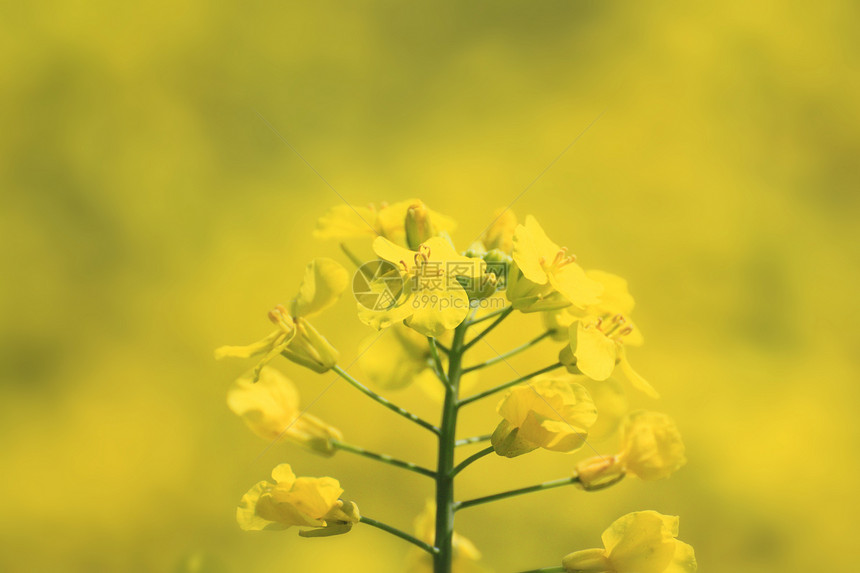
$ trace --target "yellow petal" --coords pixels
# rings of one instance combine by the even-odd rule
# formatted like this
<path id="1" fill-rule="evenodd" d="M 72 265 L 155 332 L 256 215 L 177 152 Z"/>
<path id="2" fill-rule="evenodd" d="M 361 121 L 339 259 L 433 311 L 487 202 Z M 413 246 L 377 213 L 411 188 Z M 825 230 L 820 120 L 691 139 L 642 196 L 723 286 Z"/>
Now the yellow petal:
<path id="1" fill-rule="evenodd" d="M 644 480 L 654 480 L 668 477 L 686 463 L 684 444 L 674 422 L 665 414 L 640 410 L 629 414 L 622 431 L 622 454 L 627 471 Z"/>
<path id="2" fill-rule="evenodd" d="M 296 476 L 292 470 L 290 465 L 285 463 L 286 464 L 280 464 L 273 469 L 272 473 L 272 477 L 278 485 L 284 487 L 288 490 L 296 480 Z"/>
<path id="3" fill-rule="evenodd" d="M 236 518 L 240 528 L 247 531 L 286 529 L 288 526 L 265 519 L 257 514 L 257 504 L 261 496 L 268 493 L 272 485 L 265 481 L 261 481 L 251 488 L 242 498 L 237 509 Z"/>
<path id="4" fill-rule="evenodd" d="M 545 284 L 548 279 L 542 263 L 550 263 L 559 251 L 560 247 L 549 239 L 542 228 L 533 216 L 529 215 L 525 221 L 525 225 L 518 225 L 514 231 L 512 257 L 526 278 L 537 284 Z"/>
<path id="5" fill-rule="evenodd" d="M 676 540 L 676 547 L 673 559 L 669 566 L 663 573 L 696 573 L 697 569 L 697 563 L 693 547 L 683 542 Z"/>
<path id="6" fill-rule="evenodd" d="M 277 339 L 285 333 L 281 330 L 276 330 L 271 333 L 261 340 L 252 344 L 243 346 L 221 346 L 215 350 L 215 359 L 221 359 L 227 357 L 244 358 L 248 358 L 268 352 Z"/>
<path id="7" fill-rule="evenodd" d="M 660 397 L 658 392 L 654 389 L 652 385 L 634 370 L 627 359 L 622 346 L 617 372 L 619 378 L 628 382 L 635 388 L 652 398 L 657 399 Z"/>
<path id="8" fill-rule="evenodd" d="M 412 303 L 412 315 L 406 319 L 406 324 L 418 332 L 426 336 L 438 337 L 443 335 L 446 331 L 456 328 L 466 317 L 470 309 L 468 296 L 461 286 L 457 285 L 437 294 L 435 291 L 425 292 L 414 297 Z"/>
<path id="9" fill-rule="evenodd" d="M 550 284 L 573 305 L 578 308 L 583 309 L 599 301 L 599 297 L 603 291 L 603 285 L 587 277 L 584 271 L 573 261 L 547 273 Z"/>
<path id="10" fill-rule="evenodd" d="M 261 370 L 258 383 L 254 383 L 250 374 L 237 380 L 227 392 L 227 406 L 245 422 L 252 431 L 264 439 L 271 440 L 277 438 L 299 413 L 299 394 L 293 383 L 277 370 L 266 367 Z"/>
<path id="11" fill-rule="evenodd" d="M 347 286 L 349 281 L 349 275 L 345 268 L 335 261 L 328 258 L 316 258 L 307 265 L 297 298 L 292 301 L 291 313 L 293 317 L 308 317 L 318 313 L 333 305 Z"/>
<path id="12" fill-rule="evenodd" d="M 594 325 L 580 321 L 570 327 L 570 344 L 576 358 L 576 367 L 584 374 L 595 380 L 605 380 L 610 377 L 615 367 L 617 352 L 617 343 L 609 338 Z"/>
<path id="13" fill-rule="evenodd" d="M 400 267 L 402 262 L 405 266 L 405 270 L 410 271 L 415 265 L 415 258 L 416 252 L 397 245 L 385 237 L 380 236 L 373 240 L 373 250 L 376 255 L 382 259 L 390 262 Z"/>
<path id="14" fill-rule="evenodd" d="M 343 492 L 337 480 L 328 477 L 318 478 L 301 477 L 296 479 L 288 494 L 283 496 L 275 496 L 276 501 L 284 501 L 293 505 L 302 512 L 316 519 L 322 519 L 337 503 L 338 499 Z"/>
<path id="15" fill-rule="evenodd" d="M 640 573 L 663 573 L 673 559 L 679 520 L 676 516 L 665 516 L 653 511 L 641 511 L 628 514 L 618 519 L 603 533 L 602 538 L 609 560 L 614 570 L 619 572 Z"/>
<path id="16" fill-rule="evenodd" d="M 634 299 L 629 293 L 627 281 L 621 277 L 607 272 L 596 270 L 590 270 L 586 272 L 587 277 L 599 283 L 603 286 L 603 291 L 600 297 L 600 301 L 595 305 L 600 312 L 597 314 L 620 314 L 627 315 L 631 313 L 635 305 Z"/>

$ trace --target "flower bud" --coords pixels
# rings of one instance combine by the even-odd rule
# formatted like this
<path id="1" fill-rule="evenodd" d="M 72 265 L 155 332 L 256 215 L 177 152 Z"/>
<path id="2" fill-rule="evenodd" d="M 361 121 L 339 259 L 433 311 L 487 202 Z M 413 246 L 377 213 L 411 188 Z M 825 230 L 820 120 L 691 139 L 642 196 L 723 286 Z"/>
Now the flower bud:
<path id="1" fill-rule="evenodd" d="M 624 469 L 617 456 L 596 456 L 582 461 L 576 465 L 575 474 L 578 479 L 578 483 L 584 490 L 596 489 L 615 480 L 624 474 Z"/>
<path id="2" fill-rule="evenodd" d="M 283 351 L 284 356 L 294 362 L 319 373 L 324 373 L 333 367 L 337 362 L 339 355 L 338 351 L 308 322 L 301 318 L 295 318 L 296 336 Z"/>
<path id="3" fill-rule="evenodd" d="M 432 223 L 429 210 L 423 202 L 417 201 L 409 206 L 407 210 L 405 219 L 406 241 L 410 249 L 417 250 L 420 245 L 437 234 L 435 229 Z"/>

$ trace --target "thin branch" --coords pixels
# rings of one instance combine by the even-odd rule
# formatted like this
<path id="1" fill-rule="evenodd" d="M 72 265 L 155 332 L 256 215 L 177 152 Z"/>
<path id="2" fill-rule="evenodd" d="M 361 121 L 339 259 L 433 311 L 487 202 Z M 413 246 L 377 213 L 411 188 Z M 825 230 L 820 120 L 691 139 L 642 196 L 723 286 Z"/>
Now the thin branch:
<path id="1" fill-rule="evenodd" d="M 445 385 L 450 385 L 447 375 L 444 370 L 438 350 L 437 342 L 434 337 L 428 337 L 431 354 L 434 364 L 434 369 L 437 376 Z"/>
<path id="2" fill-rule="evenodd" d="M 468 322 L 467 327 L 475 325 L 487 320 L 494 318 L 499 315 L 507 311 L 513 307 L 508 306 L 503 308 L 489 313 L 477 319 Z"/>
<path id="3" fill-rule="evenodd" d="M 473 402 L 501 391 L 526 381 L 541 374 L 545 373 L 563 366 L 561 363 L 556 363 L 542 369 L 514 380 L 474 395 L 464 399 L 459 402 L 459 406 L 461 407 Z"/>
<path id="4" fill-rule="evenodd" d="M 462 352 L 464 353 L 501 323 L 509 315 L 514 311 L 512 306 L 504 309 L 493 322 L 464 346 Z"/>
<path id="5" fill-rule="evenodd" d="M 363 516 L 362 515 L 360 522 L 377 528 L 402 539 L 419 547 L 432 555 L 435 555 L 439 553 L 438 548 L 432 546 L 398 529 L 373 519 Z"/>
<path id="6" fill-rule="evenodd" d="M 454 468 L 451 474 L 452 477 L 455 476 L 463 470 L 474 462 L 478 460 L 495 451 L 493 446 L 490 446 L 474 454 L 466 459 Z"/>
<path id="7" fill-rule="evenodd" d="M 564 478 L 526 487 L 455 503 L 455 511 L 482 504 L 538 491 L 541 491 L 574 484 L 579 482 L 579 476 L 572 476 L 574 477 Z M 589 487 L 586 491 L 596 491 L 613 486 L 619 482 L 625 477 L 622 473 L 620 476 L 604 484 Z"/>
<path id="8" fill-rule="evenodd" d="M 473 371 L 494 365 L 533 346 L 552 334 L 552 331 L 546 331 L 530 341 L 503 354 L 501 354 L 482 363 L 468 367 L 463 370 L 463 374 Z"/>
<path id="9" fill-rule="evenodd" d="M 480 435 L 458 440 L 455 443 L 455 447 L 458 447 L 471 444 L 478 443 L 490 440 L 492 436 L 490 433 L 485 435 Z"/>
<path id="10" fill-rule="evenodd" d="M 390 465 L 418 473 L 435 479 L 436 473 L 431 470 L 410 462 L 399 460 L 385 454 L 380 454 L 337 440 L 331 440 L 331 443 L 334 448 L 352 453 L 372 459 Z"/>
<path id="11" fill-rule="evenodd" d="M 391 402 L 387 399 L 374 392 L 358 381 L 339 366 L 335 365 L 331 369 L 343 378 L 361 392 L 390 410 L 407 419 L 421 426 L 437 435 L 441 434 L 439 428 Z"/>

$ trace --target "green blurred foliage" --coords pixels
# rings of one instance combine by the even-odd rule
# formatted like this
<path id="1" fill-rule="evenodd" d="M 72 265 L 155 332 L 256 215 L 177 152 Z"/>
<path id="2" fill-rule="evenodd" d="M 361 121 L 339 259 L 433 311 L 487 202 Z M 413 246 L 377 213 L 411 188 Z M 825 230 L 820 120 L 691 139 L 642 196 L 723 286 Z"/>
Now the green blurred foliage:
<path id="1" fill-rule="evenodd" d="M 366 514 L 407 528 L 431 491 L 428 480 L 343 454 L 324 461 L 284 444 L 269 450 L 225 408 L 224 390 L 247 364 L 212 362 L 214 346 L 253 341 L 269 330 L 264 312 L 293 295 L 305 262 L 315 255 L 339 257 L 336 245 L 311 239 L 315 218 L 340 200 L 257 116 L 268 120 L 352 204 L 417 196 L 461 222 L 455 238 L 463 248 L 486 226 L 492 209 L 510 203 L 596 116 L 601 118 L 514 206 L 518 214 L 535 214 L 553 238 L 573 248 L 582 264 L 628 277 L 648 344 L 630 357 L 664 394 L 658 407 L 676 418 L 688 445 L 690 464 L 666 483 L 627 482 L 600 495 L 562 489 L 463 511 L 457 527 L 483 550 L 487 566 L 503 571 L 552 565 L 568 551 L 597 545 L 602 528 L 625 512 L 649 508 L 681 515 L 681 539 L 694 545 L 704 572 L 852 571 L 857 559 L 853 514 L 858 446 L 858 242 L 860 136 L 858 6 L 846 0 L 811 3 L 560 2 L 322 3 L 36 3 L 4 6 L 0 26 L 0 187 L 4 196 L 0 219 L 0 456 L 3 514 L 0 520 L 0 568 L 4 571 L 334 571 L 400 571 L 407 549 L 401 541 L 361 526 L 346 537 L 307 541 L 292 534 L 242 534 L 233 522 L 240 494 L 285 459 L 304 475 L 334 475 Z M 351 442 L 430 464 L 434 441 L 338 382 L 312 407 L 315 414 L 340 427 Z M 570 456 L 537 452 L 512 461 L 488 458 L 464 474 L 459 498 L 567 475 L 574 462 Z M 368 332 L 354 317 L 352 301 L 345 300 L 317 322 L 348 359 Z M 541 327 L 536 317 L 495 333 L 490 341 L 500 351 L 526 339 Z M 333 380 L 281 362 L 309 402 Z M 490 401 L 472 406 L 463 434 L 489 432 L 495 422 Z M 429 418 L 438 406 L 414 387 L 395 398 Z M 511 362 L 520 372 L 546 363 L 554 352 L 549 347 Z M 503 364 L 481 374 L 482 388 L 512 377 Z"/>

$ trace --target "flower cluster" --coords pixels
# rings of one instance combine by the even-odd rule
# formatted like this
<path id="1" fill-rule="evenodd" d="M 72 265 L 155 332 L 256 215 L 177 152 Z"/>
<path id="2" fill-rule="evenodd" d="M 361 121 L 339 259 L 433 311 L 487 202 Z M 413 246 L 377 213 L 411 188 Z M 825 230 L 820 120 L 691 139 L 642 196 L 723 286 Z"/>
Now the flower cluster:
<path id="1" fill-rule="evenodd" d="M 290 465 L 280 464 L 272 471 L 273 482 L 260 481 L 242 497 L 236 516 L 243 530 L 280 530 L 296 526 L 304 538 L 347 534 L 357 522 L 391 533 L 416 547 L 407 568 L 417 573 L 463 573 L 481 570 L 479 550 L 469 540 L 454 531 L 455 513 L 470 507 L 569 484 L 590 492 L 613 486 L 629 475 L 647 481 L 668 478 L 686 463 L 684 443 L 674 422 L 665 413 L 643 410 L 627 412 L 628 387 L 651 399 L 659 398 L 656 389 L 629 364 L 628 349 L 642 345 L 643 337 L 630 317 L 635 304 L 625 280 L 611 273 L 583 267 L 569 250 L 550 239 L 535 217 L 527 216 L 522 224 L 510 209 L 498 211 L 484 233 L 465 250 L 456 249 L 451 236 L 456 223 L 416 199 L 364 207 L 337 206 L 318 220 L 316 237 L 337 240 L 355 269 L 352 281 L 359 321 L 374 331 L 359 349 L 358 364 L 372 387 L 365 385 L 339 364 L 339 351 L 309 320 L 335 305 L 350 283 L 350 272 L 330 258 L 316 258 L 307 265 L 296 296 L 268 313 L 276 328 L 261 341 L 245 346 L 222 346 L 215 357 L 257 358 L 256 365 L 232 384 L 227 393 L 227 405 L 255 434 L 273 443 L 284 439 L 325 457 L 342 450 L 433 479 L 436 495 L 416 520 L 414 535 L 359 513 L 356 503 L 342 499 L 343 489 L 335 478 L 296 477 Z M 438 443 L 437 467 L 431 469 L 348 443 L 340 431 L 301 408 L 297 386 L 270 364 L 279 356 L 312 372 L 336 375 L 391 412 L 433 433 Z M 602 535 L 603 548 L 574 551 L 546 571 L 573 573 L 694 573 L 697 565 L 692 547 L 677 540 L 678 518 L 651 511 L 635 511 L 616 520 Z M 454 478 L 489 453 L 511 459 L 540 450 L 573 455 L 586 447 L 596 453 L 570 463 L 573 471 L 565 478 L 467 500 L 454 500 Z M 470 395 L 462 395 L 478 378 L 472 374 L 530 349 L 545 340 L 557 343 L 557 362 Z M 511 315 L 520 317 L 525 329 L 538 327 L 541 333 L 522 345 L 477 364 L 463 362 L 469 351 Z M 424 420 L 376 392 L 401 390 L 417 384 L 442 400 L 439 424 Z M 494 422 L 487 421 L 487 434 L 468 438 L 457 436 L 457 415 L 462 408 L 494 395 L 500 396 Z M 602 454 L 588 441 L 618 433 L 618 448 Z M 364 240 L 363 252 L 372 252 L 375 259 L 361 260 L 346 241 Z M 458 447 L 490 442 L 470 456 L 457 456 Z"/>

